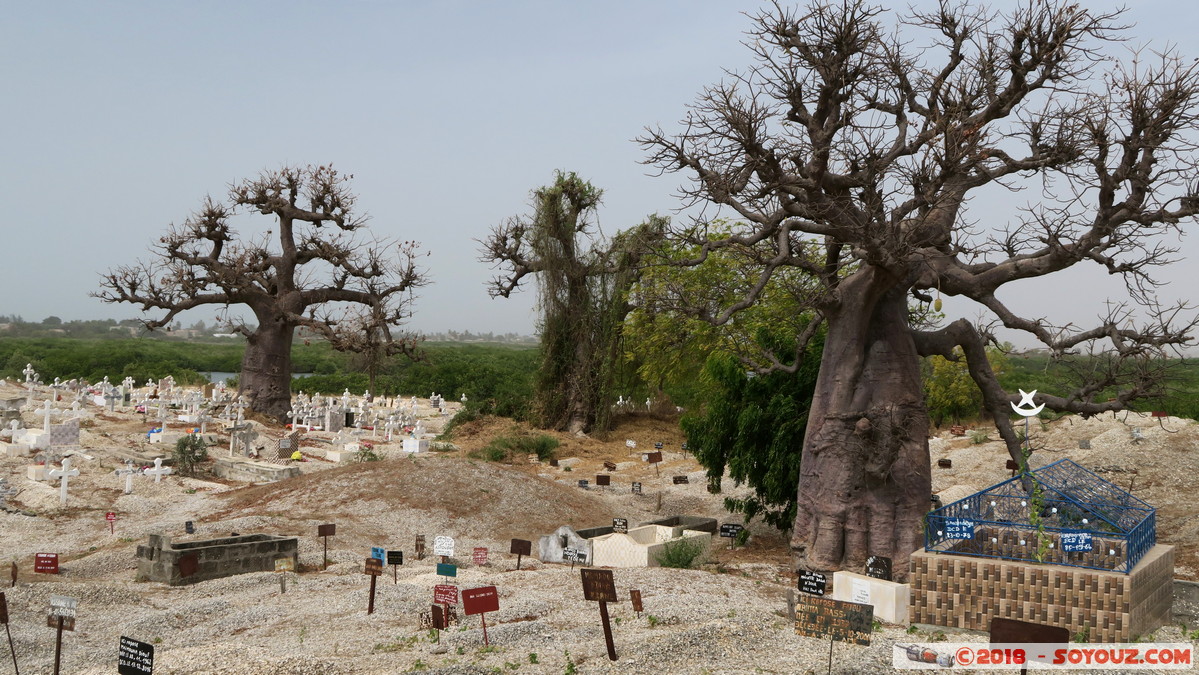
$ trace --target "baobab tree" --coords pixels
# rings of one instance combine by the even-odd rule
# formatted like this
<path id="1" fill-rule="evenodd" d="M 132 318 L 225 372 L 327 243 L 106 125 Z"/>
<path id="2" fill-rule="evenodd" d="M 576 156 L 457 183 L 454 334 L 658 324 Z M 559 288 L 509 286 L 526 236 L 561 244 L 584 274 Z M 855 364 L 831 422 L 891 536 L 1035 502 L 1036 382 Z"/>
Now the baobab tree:
<path id="1" fill-rule="evenodd" d="M 367 346 L 391 354 L 414 354 L 417 337 L 397 329 L 409 317 L 413 290 L 427 283 L 424 271 L 416 265 L 417 243 L 361 238 L 367 218 L 354 212 L 356 197 L 348 186 L 352 177 L 327 166 L 282 168 L 230 186 L 226 203 L 209 197 L 182 225 L 173 225 L 153 248 L 151 260 L 114 269 L 104 275 L 97 297 L 106 302 L 134 303 L 146 312 L 162 310 L 162 315 L 142 322 L 151 330 L 166 326 L 181 312 L 201 306 L 220 306 L 227 317 L 232 306 L 245 306 L 253 313 L 257 324 L 232 327 L 247 337 L 238 390 L 247 396 L 251 409 L 281 421 L 291 406 L 291 349 L 297 328 L 306 329 L 338 349 L 352 351 Z M 256 236 L 238 236 L 231 221 L 244 213 L 272 217 L 271 228 Z"/>
<path id="2" fill-rule="evenodd" d="M 1100 51 L 1121 35 L 1120 12 L 1093 12 L 1077 4 L 1032 0 L 1001 16 L 984 7 L 947 3 L 902 17 L 903 33 L 885 28 L 884 11 L 855 0 L 794 10 L 775 4 L 755 15 L 746 41 L 755 64 L 700 93 L 676 134 L 650 128 L 641 139 L 651 165 L 689 177 L 682 189 L 689 201 L 730 212 L 743 226 L 730 236 L 707 237 L 702 222 L 675 229 L 671 236 L 702 248 L 691 264 L 724 247 L 764 247 L 756 280 L 736 302 L 701 315 L 719 325 L 754 303 L 775 273 L 802 269 L 819 287 L 810 309 L 826 326 L 820 369 L 805 435 L 791 548 L 796 566 L 823 570 L 860 567 L 868 555 L 889 555 L 904 580 L 910 553 L 922 545 L 921 522 L 930 498 L 929 418 L 921 396 L 920 357 L 934 354 L 953 359 L 958 347 L 1012 457 L 1024 464 L 1009 405 L 1019 401 L 1000 387 L 985 357 L 996 323 L 1039 339 L 1055 355 L 1094 350 L 1104 354 L 1078 388 L 1036 398 L 1053 410 L 1089 415 L 1117 410 L 1157 389 L 1157 357 L 1190 341 L 1195 322 L 1184 306 L 1165 307 L 1156 301 L 1154 269 L 1171 261 L 1164 239 L 1199 212 L 1195 139 L 1199 81 L 1194 62 L 1169 53 L 1135 54 L 1123 65 Z M 1094 327 L 1075 328 L 1023 316 L 996 294 L 1007 283 L 1050 275 L 1085 263 L 1125 279 L 1129 297 L 1100 311 Z M 940 303 L 941 296 L 971 300 L 992 318 L 929 328 L 911 324 L 910 303 Z M 1007 223 L 969 221 L 966 203 L 976 194 L 1024 189 L 1028 204 Z M 761 368 L 799 368 L 803 340 L 793 353 Z"/>

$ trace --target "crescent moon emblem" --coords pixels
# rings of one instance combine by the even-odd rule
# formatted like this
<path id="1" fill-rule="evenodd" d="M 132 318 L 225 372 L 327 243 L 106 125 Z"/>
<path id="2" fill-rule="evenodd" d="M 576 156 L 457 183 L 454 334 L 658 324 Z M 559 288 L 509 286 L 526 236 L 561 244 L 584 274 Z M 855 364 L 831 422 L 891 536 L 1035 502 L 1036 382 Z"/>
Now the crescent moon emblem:
<path id="1" fill-rule="evenodd" d="M 1026 417 L 1036 416 L 1042 411 L 1046 404 L 1042 404 L 1033 409 L 1028 409 L 1017 407 L 1015 403 L 1010 403 L 1011 406 L 1016 413 Z"/>

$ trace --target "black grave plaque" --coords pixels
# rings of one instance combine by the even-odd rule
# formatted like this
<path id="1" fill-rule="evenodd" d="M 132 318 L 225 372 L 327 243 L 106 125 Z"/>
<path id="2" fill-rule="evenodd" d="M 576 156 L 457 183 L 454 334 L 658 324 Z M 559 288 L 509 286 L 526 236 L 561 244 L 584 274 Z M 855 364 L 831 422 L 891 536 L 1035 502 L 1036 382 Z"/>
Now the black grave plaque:
<path id="1" fill-rule="evenodd" d="M 868 556 L 866 564 L 866 575 L 870 577 L 890 581 L 892 580 L 892 559 L 882 556 Z"/>
<path id="2" fill-rule="evenodd" d="M 821 596 L 825 594 L 827 586 L 827 579 L 826 575 L 812 571 L 804 571 L 799 573 L 798 582 L 798 589 L 803 592 L 814 595 Z"/>
<path id="3" fill-rule="evenodd" d="M 147 675 L 153 672 L 154 647 L 152 644 L 141 642 L 121 635 L 119 639 L 118 666 L 118 674 L 123 675 Z"/>

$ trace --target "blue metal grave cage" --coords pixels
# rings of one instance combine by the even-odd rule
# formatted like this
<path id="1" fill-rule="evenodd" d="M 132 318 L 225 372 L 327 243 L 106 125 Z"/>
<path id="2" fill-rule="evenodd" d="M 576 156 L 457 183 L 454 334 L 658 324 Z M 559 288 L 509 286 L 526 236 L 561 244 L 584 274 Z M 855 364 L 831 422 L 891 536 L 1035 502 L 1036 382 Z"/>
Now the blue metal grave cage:
<path id="1" fill-rule="evenodd" d="M 1028 473 L 1027 484 L 1039 486 L 1039 498 L 1025 487 L 1025 477 L 1018 476 L 928 513 L 925 524 L 925 551 L 1045 563 L 1129 573 L 1156 542 L 1156 509 L 1068 459 L 1063 459 Z M 1040 513 L 1040 524 L 1036 523 L 1035 513 Z"/>

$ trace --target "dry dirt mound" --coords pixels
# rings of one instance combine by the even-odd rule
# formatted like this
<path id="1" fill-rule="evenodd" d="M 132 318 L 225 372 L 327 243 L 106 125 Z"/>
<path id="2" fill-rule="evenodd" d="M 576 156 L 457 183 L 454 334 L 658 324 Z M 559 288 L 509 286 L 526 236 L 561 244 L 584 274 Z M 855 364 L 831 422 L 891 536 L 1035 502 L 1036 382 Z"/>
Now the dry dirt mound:
<path id="1" fill-rule="evenodd" d="M 298 522 L 352 520 L 371 514 L 393 514 L 397 521 L 412 520 L 422 511 L 455 523 L 457 535 L 501 541 L 513 537 L 528 538 L 549 532 L 566 523 L 602 523 L 610 508 L 600 497 L 568 485 L 478 460 L 433 455 L 354 464 L 303 475 L 286 481 L 244 488 L 221 495 L 227 507 L 210 517 L 218 520 L 265 513 Z"/>

